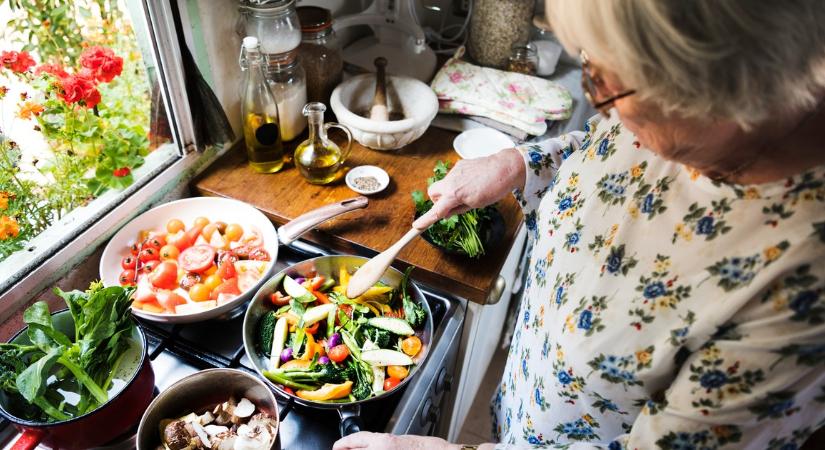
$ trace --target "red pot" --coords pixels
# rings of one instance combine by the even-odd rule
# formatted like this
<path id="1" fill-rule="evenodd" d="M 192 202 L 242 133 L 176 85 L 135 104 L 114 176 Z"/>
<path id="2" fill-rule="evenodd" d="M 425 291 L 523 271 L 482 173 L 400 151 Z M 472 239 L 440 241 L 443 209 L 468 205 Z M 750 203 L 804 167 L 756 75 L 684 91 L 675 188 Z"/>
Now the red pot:
<path id="1" fill-rule="evenodd" d="M 126 433 L 138 423 L 143 413 L 152 401 L 155 377 L 147 352 L 146 336 L 138 326 L 131 337 L 140 344 L 140 361 L 125 387 L 101 406 L 85 415 L 61 422 L 48 423 L 28 421 L 15 416 L 6 409 L 6 396 L 0 402 L 0 415 L 12 422 L 23 434 L 13 445 L 12 450 L 30 450 L 40 445 L 53 449 L 70 450 L 78 450 L 101 446 Z M 53 321 L 56 328 L 70 336 L 74 334 L 72 317 L 67 309 L 53 314 Z M 13 337 L 11 342 L 20 343 L 29 342 L 25 327 Z"/>

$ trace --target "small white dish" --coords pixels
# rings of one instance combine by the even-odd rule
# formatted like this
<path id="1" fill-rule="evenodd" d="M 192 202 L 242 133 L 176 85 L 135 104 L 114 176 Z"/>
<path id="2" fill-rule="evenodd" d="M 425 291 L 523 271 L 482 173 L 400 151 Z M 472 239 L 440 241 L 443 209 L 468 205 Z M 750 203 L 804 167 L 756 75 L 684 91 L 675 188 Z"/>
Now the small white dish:
<path id="1" fill-rule="evenodd" d="M 472 159 L 486 157 L 497 153 L 502 150 L 514 147 L 515 143 L 505 134 L 492 128 L 485 127 L 471 129 L 461 133 L 453 140 L 453 146 L 456 152 L 464 159 Z"/>
<path id="2" fill-rule="evenodd" d="M 353 168 L 346 175 L 345 180 L 347 185 L 351 190 L 364 195 L 369 195 L 378 193 L 386 189 L 389 184 L 390 179 L 388 173 L 380 167 L 369 165 L 364 165 Z M 361 178 L 368 178 L 370 177 L 374 178 L 378 184 L 376 188 L 371 190 L 367 190 L 357 186 L 356 183 L 356 179 Z"/>

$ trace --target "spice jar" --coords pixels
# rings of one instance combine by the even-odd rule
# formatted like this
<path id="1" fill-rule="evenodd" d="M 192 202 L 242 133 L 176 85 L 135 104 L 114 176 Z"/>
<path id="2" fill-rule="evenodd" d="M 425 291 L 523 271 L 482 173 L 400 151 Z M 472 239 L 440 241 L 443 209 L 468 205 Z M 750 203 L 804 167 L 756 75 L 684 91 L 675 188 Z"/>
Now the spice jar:
<path id="1" fill-rule="evenodd" d="M 265 54 L 282 54 L 293 50 L 298 47 L 301 41 L 301 32 L 295 5 L 295 0 L 241 0 L 239 9 L 241 14 L 237 28 L 242 35 L 258 37 L 260 44 L 261 52 Z"/>
<path id="2" fill-rule="evenodd" d="M 528 75 L 536 75 L 537 69 L 539 66 L 539 60 L 536 48 L 533 44 L 527 44 L 521 45 L 517 44 L 512 47 L 511 55 L 508 60 L 507 70 Z"/>
<path id="3" fill-rule="evenodd" d="M 533 18 L 533 27 L 531 31 L 530 38 L 531 44 L 535 46 L 539 60 L 537 71 L 537 75 L 542 76 L 552 75 L 563 53 L 563 48 L 555 36 L 549 28 L 549 24 L 543 17 L 537 16 Z"/>
<path id="4" fill-rule="evenodd" d="M 343 68 L 342 48 L 332 27 L 332 16 L 330 10 L 324 8 L 311 6 L 301 6 L 297 10 L 302 32 L 302 41 L 299 48 L 301 62 L 307 74 L 307 97 L 310 102 L 319 102 L 328 103 L 330 97 L 333 90 L 342 80 Z"/>
<path id="5" fill-rule="evenodd" d="M 307 101 L 307 93 L 306 74 L 298 60 L 298 53 L 297 49 L 290 52 L 276 55 L 268 55 L 267 79 L 277 102 L 281 133 L 283 141 L 293 140 L 303 132 L 307 125 L 307 121 L 303 114 L 303 108 Z"/>
<path id="6" fill-rule="evenodd" d="M 473 7 L 467 47 L 470 57 L 480 65 L 502 68 L 506 67 L 512 46 L 516 44 L 524 44 L 528 42 L 531 19 L 533 15 L 535 0 L 475 0 Z"/>

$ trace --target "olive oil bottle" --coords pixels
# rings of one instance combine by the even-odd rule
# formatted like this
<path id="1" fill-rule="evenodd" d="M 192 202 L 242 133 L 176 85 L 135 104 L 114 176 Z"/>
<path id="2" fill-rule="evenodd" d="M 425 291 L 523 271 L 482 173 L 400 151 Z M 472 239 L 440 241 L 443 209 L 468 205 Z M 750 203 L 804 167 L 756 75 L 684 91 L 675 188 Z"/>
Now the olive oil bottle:
<path id="1" fill-rule="evenodd" d="M 325 124 L 323 119 L 326 108 L 324 104 L 319 102 L 312 102 L 305 105 L 303 114 L 308 117 L 309 131 L 309 138 L 297 147 L 294 154 L 294 163 L 304 178 L 311 184 L 325 185 L 335 181 L 339 176 L 340 170 L 350 153 L 352 142 L 351 132 L 345 126 L 331 122 Z M 349 140 L 343 149 L 327 137 L 327 131 L 333 127 L 342 129 Z"/>
<path id="2" fill-rule="evenodd" d="M 282 139 L 280 131 L 277 103 L 265 78 L 263 58 L 259 46 L 258 39 L 252 36 L 244 38 L 241 51 L 240 64 L 245 71 L 244 86 L 244 93 L 242 105 L 243 131 L 249 164 L 254 170 L 264 173 L 273 173 L 278 171 L 284 166 L 284 153 Z"/>

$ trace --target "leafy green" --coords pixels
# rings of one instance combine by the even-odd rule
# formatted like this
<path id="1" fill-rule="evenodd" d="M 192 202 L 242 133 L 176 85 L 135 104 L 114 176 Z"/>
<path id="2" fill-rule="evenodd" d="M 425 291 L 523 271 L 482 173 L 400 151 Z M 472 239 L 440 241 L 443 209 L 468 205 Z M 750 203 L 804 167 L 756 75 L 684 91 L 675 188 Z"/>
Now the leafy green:
<path id="1" fill-rule="evenodd" d="M 473 209 L 465 213 L 442 219 L 431 226 L 425 231 L 426 235 L 433 243 L 450 251 L 461 253 L 473 258 L 483 255 L 485 251 L 480 235 L 489 224 L 495 205 L 482 208 Z M 416 216 L 422 215 L 431 209 L 434 203 L 421 191 L 413 191 L 412 196 L 415 206 Z M 427 179 L 428 186 L 444 178 L 449 170 L 449 164 L 438 161 L 433 171 L 434 175 Z"/>
<path id="2" fill-rule="evenodd" d="M 87 292 L 74 291 L 66 293 L 56 288 L 55 293 L 64 299 L 75 322 L 74 340 L 55 329 L 48 306 L 43 302 L 36 302 L 24 312 L 24 320 L 28 326 L 27 335 L 32 344 L 0 343 L 0 388 L 14 397 L 12 404 L 22 404 L 20 414 L 28 419 L 45 422 L 72 418 L 89 412 L 108 400 L 107 391 L 127 349 L 134 326 L 129 311 L 133 288 L 115 287 L 104 288 L 101 283 L 93 283 Z M 76 405 L 68 405 L 58 389 L 75 391 L 80 397 Z"/>
<path id="3" fill-rule="evenodd" d="M 410 275 L 414 267 L 410 266 L 405 271 L 401 283 L 401 291 L 402 303 L 405 319 L 414 329 L 423 326 L 427 316 L 426 312 L 422 306 L 412 300 L 407 290 Z"/>
<path id="4" fill-rule="evenodd" d="M 381 348 L 389 348 L 392 335 L 389 331 L 369 326 L 364 329 L 365 337 L 371 341 L 376 345 Z"/>

